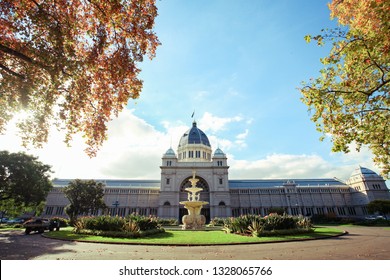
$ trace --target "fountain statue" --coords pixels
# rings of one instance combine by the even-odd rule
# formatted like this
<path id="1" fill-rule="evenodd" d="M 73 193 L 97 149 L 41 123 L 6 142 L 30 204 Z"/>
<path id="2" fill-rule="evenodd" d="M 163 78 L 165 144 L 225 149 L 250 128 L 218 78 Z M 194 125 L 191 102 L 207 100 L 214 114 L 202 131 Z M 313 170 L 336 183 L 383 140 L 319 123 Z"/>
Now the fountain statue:
<path id="1" fill-rule="evenodd" d="M 200 214 L 201 210 L 204 204 L 205 205 L 209 203 L 204 201 L 199 201 L 200 197 L 199 192 L 203 190 L 202 188 L 196 187 L 196 183 L 200 180 L 195 178 L 195 171 L 193 171 L 193 177 L 189 180 L 191 183 L 191 187 L 185 189 L 188 193 L 188 201 L 182 201 L 178 203 L 182 204 L 188 211 L 188 215 L 184 215 L 182 219 L 183 224 L 182 229 L 200 229 L 204 227 L 206 220 L 205 216 Z"/>

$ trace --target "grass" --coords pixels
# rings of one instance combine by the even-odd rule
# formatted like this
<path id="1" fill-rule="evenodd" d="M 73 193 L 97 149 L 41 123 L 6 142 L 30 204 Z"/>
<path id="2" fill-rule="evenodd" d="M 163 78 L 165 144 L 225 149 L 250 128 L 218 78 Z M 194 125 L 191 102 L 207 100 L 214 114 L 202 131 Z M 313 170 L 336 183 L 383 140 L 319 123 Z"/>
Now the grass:
<path id="1" fill-rule="evenodd" d="M 25 229 L 21 226 L 22 227 L 14 227 L 14 225 L 9 225 L 3 224 L 5 225 L 0 225 L 0 231 L 3 230 L 23 230 Z"/>
<path id="2" fill-rule="evenodd" d="M 134 239 L 122 238 L 112 238 L 88 235 L 76 234 L 72 232 L 72 228 L 65 228 L 58 231 L 44 233 L 46 237 L 57 238 L 67 240 L 95 242 L 139 244 L 162 245 L 207 245 L 228 244 L 251 243 L 256 243 L 282 241 L 287 241 L 301 239 L 308 239 L 328 237 L 339 235 L 344 231 L 332 228 L 320 227 L 321 228 L 316 228 L 314 232 L 305 234 L 267 237 L 258 237 L 260 238 L 231 234 L 227 234 L 222 231 L 191 231 L 167 230 L 166 232 L 146 237 Z"/>

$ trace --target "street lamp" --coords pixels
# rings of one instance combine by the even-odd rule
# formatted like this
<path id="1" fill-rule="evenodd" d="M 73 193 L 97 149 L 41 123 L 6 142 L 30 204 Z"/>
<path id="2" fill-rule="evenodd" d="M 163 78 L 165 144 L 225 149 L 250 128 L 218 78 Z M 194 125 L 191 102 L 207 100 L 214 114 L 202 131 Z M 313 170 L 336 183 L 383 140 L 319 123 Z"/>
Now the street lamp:
<path id="1" fill-rule="evenodd" d="M 290 195 L 287 195 L 288 201 L 288 214 L 291 215 L 291 208 Z"/>
<path id="2" fill-rule="evenodd" d="M 115 206 L 115 217 L 118 213 L 118 207 L 120 203 L 118 202 L 120 201 L 116 201 L 111 205 Z"/>

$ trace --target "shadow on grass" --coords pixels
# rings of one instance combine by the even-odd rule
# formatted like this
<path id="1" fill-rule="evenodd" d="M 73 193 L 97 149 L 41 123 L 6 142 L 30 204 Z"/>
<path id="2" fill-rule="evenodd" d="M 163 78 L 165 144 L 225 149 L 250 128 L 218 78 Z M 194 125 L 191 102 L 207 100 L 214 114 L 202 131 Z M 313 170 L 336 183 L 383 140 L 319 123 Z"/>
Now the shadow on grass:
<path id="1" fill-rule="evenodd" d="M 116 237 L 109 237 L 97 236 L 85 234 L 79 234 L 72 232 L 74 231 L 66 230 L 62 230 L 64 231 L 54 232 L 49 232 L 44 234 L 45 237 L 67 240 L 72 241 L 89 241 L 93 239 L 97 241 L 112 241 L 119 242 L 123 241 L 124 242 L 128 242 L 134 240 L 140 240 L 138 239 L 147 240 L 159 239 L 172 238 L 174 233 L 168 232 L 159 233 L 148 236 L 136 238 L 128 238 L 122 237 L 124 238 Z"/>
<path id="2" fill-rule="evenodd" d="M 156 234 L 144 237 L 141 238 L 147 240 L 156 239 L 160 239 L 171 238 L 175 235 L 171 232 L 167 232 L 167 231 L 165 232 Z"/>

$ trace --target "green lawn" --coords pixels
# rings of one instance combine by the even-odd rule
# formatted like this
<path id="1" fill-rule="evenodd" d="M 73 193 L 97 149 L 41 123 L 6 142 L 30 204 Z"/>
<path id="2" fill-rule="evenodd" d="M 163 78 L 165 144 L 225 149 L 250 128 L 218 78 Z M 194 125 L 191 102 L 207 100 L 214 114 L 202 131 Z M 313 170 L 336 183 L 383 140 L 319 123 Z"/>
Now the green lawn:
<path id="1" fill-rule="evenodd" d="M 297 239 L 304 239 L 317 238 L 337 235 L 342 233 L 342 230 L 331 228 L 322 227 L 320 228 L 316 228 L 314 232 L 306 234 L 288 236 L 266 237 L 257 238 L 232 234 L 227 234 L 222 231 L 195 231 L 167 230 L 166 232 L 147 237 L 134 239 L 122 238 L 111 238 L 95 236 L 76 234 L 72 232 L 72 228 L 64 228 L 59 231 L 47 232 L 44 234 L 49 237 L 70 240 L 98 242 L 121 243 L 146 244 L 179 245 L 206 245 L 225 244 L 248 243 L 257 243 L 275 241 L 283 241 Z"/>

